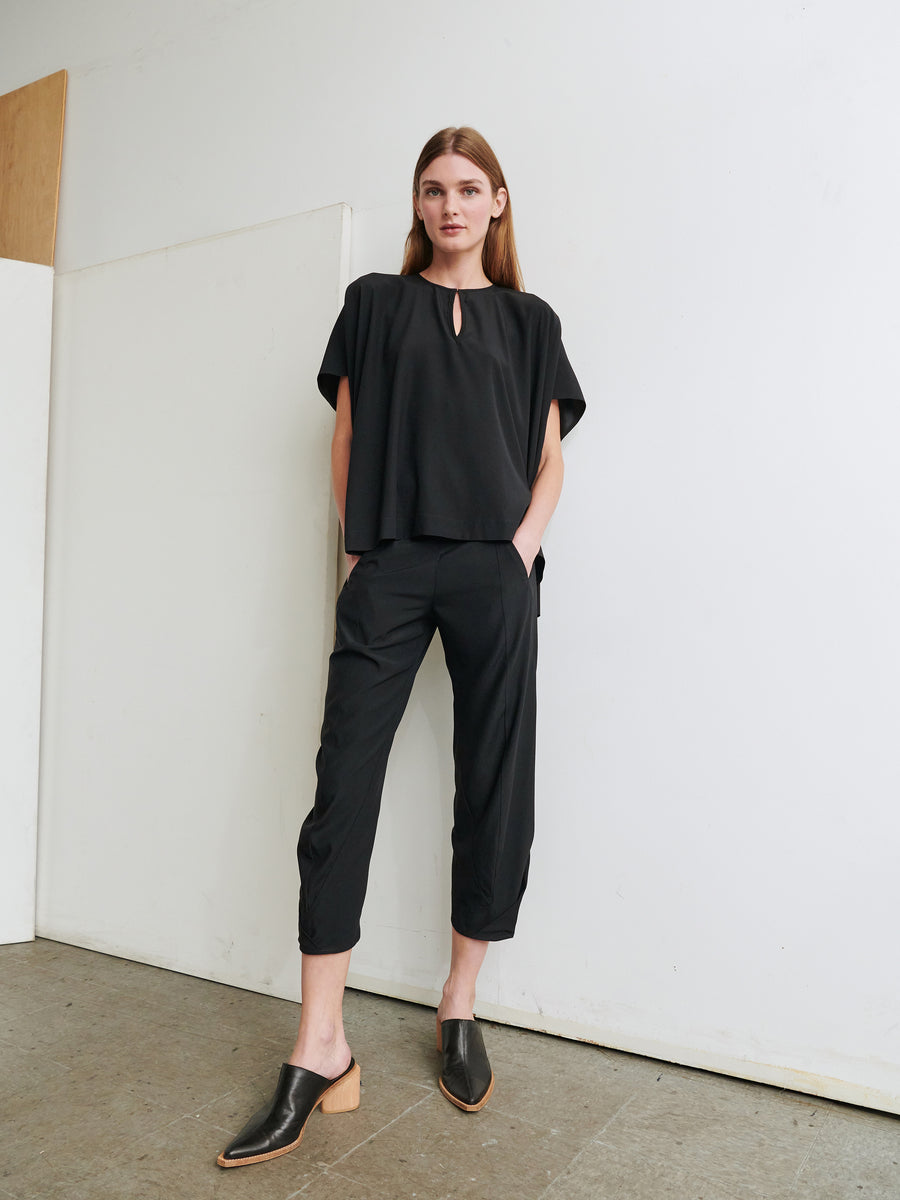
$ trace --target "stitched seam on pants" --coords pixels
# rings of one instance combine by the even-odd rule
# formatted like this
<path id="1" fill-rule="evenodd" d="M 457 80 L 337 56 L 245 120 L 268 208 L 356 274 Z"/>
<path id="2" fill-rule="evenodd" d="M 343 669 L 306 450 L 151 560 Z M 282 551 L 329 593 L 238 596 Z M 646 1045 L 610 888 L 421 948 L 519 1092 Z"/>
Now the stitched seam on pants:
<path id="1" fill-rule="evenodd" d="M 510 651 L 509 627 L 504 599 L 503 575 L 500 557 L 500 546 L 495 543 L 495 555 L 498 575 L 500 603 L 503 621 L 505 666 L 503 684 L 503 714 L 504 750 L 500 765 L 499 782 L 501 805 L 500 817 L 502 817 L 502 803 L 505 792 L 505 782 L 510 734 L 509 725 L 509 698 L 508 694 Z M 491 880 L 491 906 L 496 894 L 496 883 L 501 853 L 498 838 L 496 844 Z"/>

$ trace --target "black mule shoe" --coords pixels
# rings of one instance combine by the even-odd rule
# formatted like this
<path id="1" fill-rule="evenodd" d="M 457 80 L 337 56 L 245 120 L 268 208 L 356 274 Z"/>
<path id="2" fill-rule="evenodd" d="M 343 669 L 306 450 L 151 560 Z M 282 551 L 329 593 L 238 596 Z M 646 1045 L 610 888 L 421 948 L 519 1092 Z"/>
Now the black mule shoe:
<path id="1" fill-rule="evenodd" d="M 308 1120 L 315 1108 L 321 1105 L 321 1112 L 328 1114 L 351 1111 L 359 1107 L 360 1069 L 353 1058 L 347 1070 L 332 1080 L 305 1069 L 284 1062 L 273 1099 L 255 1114 L 217 1159 L 221 1167 L 233 1167 L 265 1161 L 292 1151 L 300 1144 Z"/>
<path id="2" fill-rule="evenodd" d="M 494 1089 L 494 1077 L 486 1052 L 480 1028 L 474 1019 L 448 1019 L 437 1023 L 437 1048 L 442 1054 L 442 1072 L 439 1082 L 440 1090 L 451 1103 L 465 1111 L 478 1111 L 486 1105 Z"/>

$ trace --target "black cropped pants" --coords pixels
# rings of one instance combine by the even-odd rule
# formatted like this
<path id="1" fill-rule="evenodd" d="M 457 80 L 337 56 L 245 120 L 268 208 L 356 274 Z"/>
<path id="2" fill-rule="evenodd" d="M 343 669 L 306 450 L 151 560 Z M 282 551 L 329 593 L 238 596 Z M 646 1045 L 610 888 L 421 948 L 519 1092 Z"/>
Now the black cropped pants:
<path id="1" fill-rule="evenodd" d="M 314 806 L 303 824 L 297 848 L 300 872 L 299 941 L 304 954 L 345 952 L 356 943 L 389 752 L 418 668 L 437 628 L 440 633 L 453 690 L 455 783 L 451 922 L 460 934 L 485 941 L 512 937 L 526 881 L 533 833 L 537 636 L 537 582 L 510 541 L 458 541 L 429 537 L 382 542 L 361 557 L 337 598 L 335 646 L 330 659 Z"/>

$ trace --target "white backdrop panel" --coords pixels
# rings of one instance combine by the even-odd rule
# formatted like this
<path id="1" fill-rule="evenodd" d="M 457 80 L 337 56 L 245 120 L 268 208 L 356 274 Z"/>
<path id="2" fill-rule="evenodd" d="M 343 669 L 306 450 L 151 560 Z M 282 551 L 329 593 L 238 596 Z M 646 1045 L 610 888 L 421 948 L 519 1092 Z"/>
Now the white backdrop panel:
<path id="1" fill-rule="evenodd" d="M 38 900 L 40 933 L 74 943 L 285 996 L 297 995 L 295 843 L 299 822 L 311 803 L 326 657 L 333 622 L 335 530 L 329 482 L 330 411 L 315 389 L 315 372 L 341 297 L 348 210 L 340 205 L 226 235 L 59 277 L 54 342 L 45 705 Z"/>
<path id="2" fill-rule="evenodd" d="M 37 812 L 48 418 L 53 280 L 52 267 L 0 259 L 0 579 L 0 859 L 0 943 L 27 941 L 34 937 Z"/>

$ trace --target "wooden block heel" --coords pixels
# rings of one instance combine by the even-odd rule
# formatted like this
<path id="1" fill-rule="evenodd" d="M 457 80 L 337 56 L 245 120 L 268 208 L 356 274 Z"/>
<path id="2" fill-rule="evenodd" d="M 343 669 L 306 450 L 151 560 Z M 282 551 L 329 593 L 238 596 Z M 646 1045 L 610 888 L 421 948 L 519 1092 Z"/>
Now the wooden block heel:
<path id="1" fill-rule="evenodd" d="M 321 1110 L 324 1114 L 336 1114 L 352 1111 L 358 1108 L 360 1103 L 360 1066 L 356 1063 L 351 1071 L 340 1079 L 323 1095 L 320 1106 Z"/>

